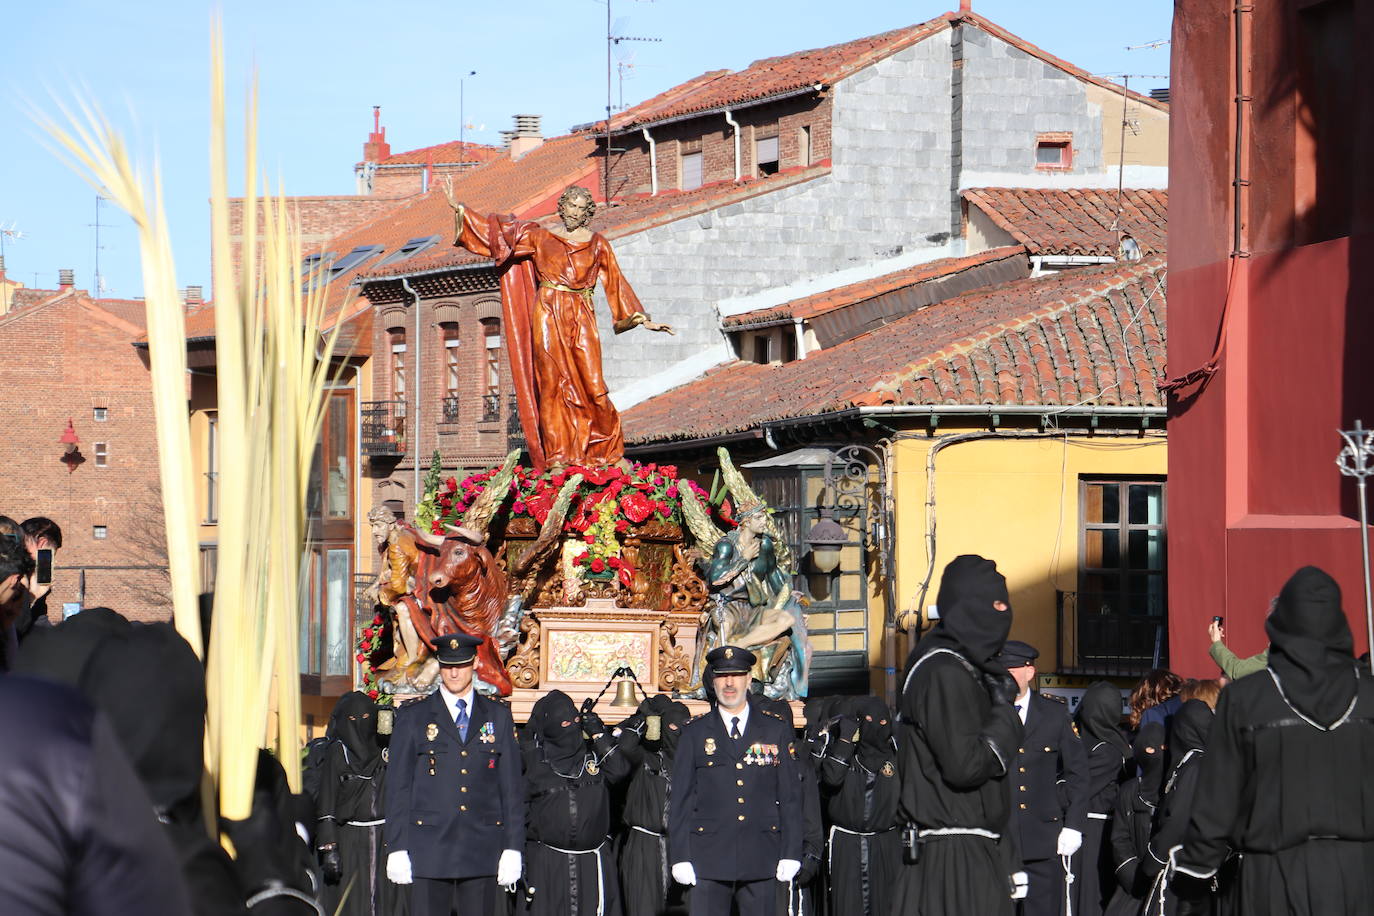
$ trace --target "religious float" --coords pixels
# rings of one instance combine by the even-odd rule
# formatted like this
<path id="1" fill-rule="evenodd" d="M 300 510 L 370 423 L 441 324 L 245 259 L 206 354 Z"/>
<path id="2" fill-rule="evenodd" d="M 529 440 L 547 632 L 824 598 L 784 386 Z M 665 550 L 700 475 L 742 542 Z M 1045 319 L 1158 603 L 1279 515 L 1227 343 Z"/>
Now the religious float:
<path id="1" fill-rule="evenodd" d="M 370 695 L 404 700 L 436 689 L 437 667 L 429 643 L 438 634 L 461 630 L 483 639 L 475 669 L 480 689 L 509 698 L 521 720 L 541 694 L 556 687 L 578 700 L 599 695 L 616 677 L 631 677 L 643 691 L 700 700 L 702 659 L 712 646 L 729 642 L 750 647 L 760 657 L 754 678 L 767 695 L 792 701 L 804 697 L 809 656 L 799 598 L 791 589 L 793 560 L 765 505 L 721 449 L 719 454 L 724 482 L 714 498 L 672 466 L 647 464 L 539 472 L 519 464 L 513 452 L 501 466 L 457 480 L 432 467 L 414 525 L 396 521 L 387 510 L 376 510 L 371 519 L 382 570 L 364 596 L 376 605 L 371 625 L 362 628 L 356 654 Z"/>

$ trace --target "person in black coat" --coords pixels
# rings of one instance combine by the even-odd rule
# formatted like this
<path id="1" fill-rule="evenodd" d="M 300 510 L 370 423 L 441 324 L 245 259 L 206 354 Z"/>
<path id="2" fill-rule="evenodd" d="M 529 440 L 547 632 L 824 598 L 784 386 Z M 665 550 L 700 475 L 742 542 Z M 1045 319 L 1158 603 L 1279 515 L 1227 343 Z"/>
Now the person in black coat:
<path id="1" fill-rule="evenodd" d="M 1141 726 L 1133 744 L 1133 755 L 1139 774 L 1124 783 L 1118 796 L 1113 819 L 1111 839 L 1117 887 L 1105 911 L 1106 916 L 1140 916 L 1149 891 L 1150 879 L 1145 860 L 1149 857 L 1148 845 L 1162 786 L 1167 750 L 1165 726 L 1158 722 L 1150 722 Z"/>
<path id="2" fill-rule="evenodd" d="M 365 694 L 354 690 L 340 698 L 331 717 L 337 740 L 330 744 L 321 767 L 316 838 L 327 887 L 322 899 L 328 912 L 349 916 L 371 916 L 380 912 L 392 916 L 404 912 L 405 896 L 385 875 L 386 850 L 383 842 L 385 765 L 377 731 L 377 705 Z"/>
<path id="3" fill-rule="evenodd" d="M 791 883 L 800 871 L 805 827 L 801 782 L 793 727 L 757 704 L 749 696 L 750 673 L 755 660 L 753 653 L 738 647 L 721 645 L 708 654 L 704 679 L 715 698 L 713 709 L 687 722 L 674 763 L 669 812 L 669 852 L 674 880 L 691 887 L 689 906 L 692 916 L 727 916 L 735 902 L 743 913 L 769 913 L 777 907 L 777 882 Z"/>
<path id="4" fill-rule="evenodd" d="M 1170 721 L 1168 747 L 1173 765 L 1165 783 L 1160 804 L 1156 813 L 1154 831 L 1147 848 L 1149 855 L 1144 859 L 1145 869 L 1152 882 L 1145 912 L 1165 916 L 1212 916 L 1216 907 L 1216 894 L 1207 893 L 1193 899 L 1181 899 L 1167 884 L 1167 869 L 1172 850 L 1181 845 L 1196 796 L 1197 779 L 1200 772 L 1207 736 L 1214 714 L 1203 700 L 1191 699 L 1184 702 Z"/>
<path id="5" fill-rule="evenodd" d="M 1112 853 L 1110 825 L 1121 783 L 1127 778 L 1126 764 L 1133 759 L 1131 747 L 1120 727 L 1122 716 L 1122 700 L 1120 690 L 1108 682 L 1096 682 L 1088 688 L 1081 699 L 1075 718 L 1076 728 L 1087 753 L 1089 779 L 1087 813 L 1083 842 L 1074 864 L 1074 915 L 1079 916 L 1101 916 L 1116 886 Z"/>
<path id="6" fill-rule="evenodd" d="M 902 807 L 905 819 L 919 829 L 919 860 L 901 869 L 896 912 L 918 916 L 952 913 L 1008 916 L 1013 910 L 1013 894 L 1024 894 L 1025 882 L 1009 821 L 1008 771 L 1025 730 L 1011 704 L 1018 690 L 1007 669 L 996 660 L 1013 621 L 1006 582 L 991 560 L 966 554 L 946 565 L 938 595 L 939 623 L 919 641 L 909 660 L 901 698 Z"/>
<path id="7" fill-rule="evenodd" d="M 830 827 L 828 832 L 829 914 L 836 916 L 888 916 L 901 863 L 899 826 L 900 780 L 892 735 L 891 712 L 879 697 L 855 697 L 846 703 L 836 729 L 838 737 L 831 745 L 821 767 L 822 779 L 827 789 L 826 806 Z"/>
<path id="8" fill-rule="evenodd" d="M 1017 752 L 1011 782 L 1011 816 L 1018 832 L 1021 856 L 1028 878 L 1028 892 L 1020 907 L 1024 916 L 1056 916 L 1065 910 L 1067 888 L 1065 869 L 1081 846 L 1087 818 L 1089 779 L 1086 755 L 1063 703 L 1053 701 L 1030 689 L 1035 680 L 1038 650 L 1022 641 L 1008 640 L 998 657 L 1017 683 L 1019 692 L 1014 705 L 1026 730 Z"/>
<path id="9" fill-rule="evenodd" d="M 456 901 L 461 914 L 495 912 L 498 886 L 512 888 L 520 879 L 525 832 L 525 793 L 511 710 L 504 703 L 482 696 L 474 689 L 473 664 L 479 639 L 459 633 L 441 635 L 434 641 L 441 681 L 438 690 L 427 698 L 399 707 L 389 750 L 390 763 L 384 793 L 388 877 L 397 884 L 411 884 L 411 913 L 415 916 L 448 916 Z"/>
<path id="10" fill-rule="evenodd" d="M 1208 735 L 1188 830 L 1174 859 L 1178 875 L 1209 883 L 1233 851 L 1240 853 L 1239 871 L 1223 890 L 1223 907 L 1248 916 L 1374 913 L 1374 799 L 1367 762 L 1374 759 L 1374 679 L 1353 654 L 1353 639 L 1336 582 L 1320 569 L 1305 566 L 1285 584 L 1265 625 L 1271 642 L 1267 671 L 1235 681 L 1222 690 Z M 1174 890 L 1184 893 L 1177 875 Z"/>
<path id="11" fill-rule="evenodd" d="M 628 777 L 632 766 L 598 715 L 586 705 L 581 712 L 563 691 L 554 690 L 537 700 L 521 737 L 527 790 L 525 894 L 519 903 L 520 912 L 534 916 L 617 916 L 621 912 L 617 876 L 610 840 L 610 784 Z"/>
<path id="12" fill-rule="evenodd" d="M 622 754 L 633 767 L 622 813 L 623 831 L 619 839 L 618 860 L 624 910 L 627 916 L 662 916 L 667 912 L 675 886 L 671 879 L 667 851 L 667 818 L 672 766 L 683 728 L 691 716 L 687 706 L 662 694 L 643 700 L 638 712 L 623 724 L 619 741 Z M 655 729 L 648 725 L 657 720 Z"/>
<path id="13" fill-rule="evenodd" d="M 30 916 L 181 916 L 194 912 L 176 857 L 153 812 L 153 805 L 108 722 L 72 689 L 27 678 L 6 676 L 0 681 L 0 797 L 0 872 L 5 878 L 0 893 L 0 912 Z M 242 897 L 231 901 L 242 912 Z"/>

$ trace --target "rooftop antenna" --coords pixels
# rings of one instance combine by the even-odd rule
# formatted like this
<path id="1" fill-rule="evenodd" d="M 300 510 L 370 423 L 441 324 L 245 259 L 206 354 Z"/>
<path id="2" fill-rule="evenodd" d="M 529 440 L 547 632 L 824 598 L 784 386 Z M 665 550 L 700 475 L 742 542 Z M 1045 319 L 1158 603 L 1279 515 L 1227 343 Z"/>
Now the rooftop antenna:
<path id="1" fill-rule="evenodd" d="M 7 240 L 16 242 L 21 240 L 25 237 L 23 232 L 17 229 L 17 224 L 12 223 L 7 227 L 0 223 L 0 266 L 3 266 L 5 257 L 5 244 Z"/>
<path id="2" fill-rule="evenodd" d="M 471 69 L 465 74 L 460 77 L 460 136 L 458 160 L 460 170 L 465 160 L 465 131 L 467 127 L 464 114 L 465 96 L 465 80 L 469 77 L 477 75 L 477 71 Z"/>
<path id="3" fill-rule="evenodd" d="M 610 185 L 611 123 L 613 112 L 613 59 L 620 44 L 627 42 L 661 42 L 662 38 L 629 36 L 620 33 L 627 20 L 623 17 L 613 23 L 612 16 L 612 0 L 605 0 L 607 12 L 606 17 L 606 40 L 607 44 L 606 61 L 606 96 L 604 140 L 605 146 L 603 168 L 603 199 L 609 204 L 612 197 Z"/>
<path id="4" fill-rule="evenodd" d="M 1121 247 L 1123 231 L 1120 222 L 1120 216 L 1123 209 L 1124 183 L 1124 161 L 1126 133 L 1131 126 L 1131 120 L 1128 115 L 1129 85 L 1130 79 L 1156 79 L 1167 78 L 1156 75 L 1128 74 L 1104 74 L 1100 76 L 1116 76 L 1122 80 L 1122 108 L 1118 157 L 1118 183 L 1115 213 L 1111 228 L 1116 234 L 1118 251 Z M 1135 46 L 1141 48 L 1160 46 L 1160 42 L 1154 42 L 1147 45 Z"/>
<path id="5" fill-rule="evenodd" d="M 1124 49 L 1129 51 L 1147 49 L 1154 49 L 1171 44 L 1171 39 L 1161 39 L 1139 45 L 1127 46 Z"/>
<path id="6" fill-rule="evenodd" d="M 103 226 L 109 226 L 101 223 L 101 207 L 104 201 L 103 195 L 97 192 L 95 199 L 95 221 L 90 226 L 94 228 L 94 288 L 95 294 L 98 298 L 105 289 L 104 281 L 100 269 L 100 253 L 103 248 L 100 242 L 100 231 Z"/>

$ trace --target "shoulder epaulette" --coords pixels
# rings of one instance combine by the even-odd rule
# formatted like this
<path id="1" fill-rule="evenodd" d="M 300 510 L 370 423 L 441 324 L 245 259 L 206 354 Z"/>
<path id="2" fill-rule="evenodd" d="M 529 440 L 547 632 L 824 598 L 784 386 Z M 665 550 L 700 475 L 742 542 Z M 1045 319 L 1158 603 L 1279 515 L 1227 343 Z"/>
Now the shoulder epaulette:
<path id="1" fill-rule="evenodd" d="M 687 724 L 691 723 L 710 715 L 713 710 L 709 709 L 707 711 L 699 714 L 689 719 Z"/>
<path id="2" fill-rule="evenodd" d="M 1040 695 L 1044 698 L 1059 704 L 1067 708 L 1067 699 L 1062 696 L 1054 694 L 1047 694 L 1041 693 Z"/>
<path id="3" fill-rule="evenodd" d="M 777 711 L 770 709 L 759 709 L 759 711 L 778 720 L 778 721 L 786 723 L 787 722 Z"/>

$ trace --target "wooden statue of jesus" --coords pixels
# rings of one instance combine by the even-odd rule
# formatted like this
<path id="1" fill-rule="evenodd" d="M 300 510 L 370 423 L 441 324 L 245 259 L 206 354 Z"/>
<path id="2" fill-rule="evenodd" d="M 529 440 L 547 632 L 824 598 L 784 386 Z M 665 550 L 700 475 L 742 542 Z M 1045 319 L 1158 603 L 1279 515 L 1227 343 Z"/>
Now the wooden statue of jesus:
<path id="1" fill-rule="evenodd" d="M 500 275 L 504 328 L 519 410 L 533 466 L 538 470 L 613 465 L 623 461 L 623 437 L 619 415 L 610 400 L 604 377 L 593 299 L 596 282 L 601 281 L 618 334 L 640 326 L 653 331 L 676 333 L 668 325 L 651 322 L 620 269 L 607 239 L 587 228 L 596 207 L 589 190 L 570 186 L 560 198 L 557 210 L 563 226 L 548 228 L 535 222 L 475 213 L 454 198 L 450 184 L 444 191 L 455 214 L 455 245 L 494 260 Z"/>

